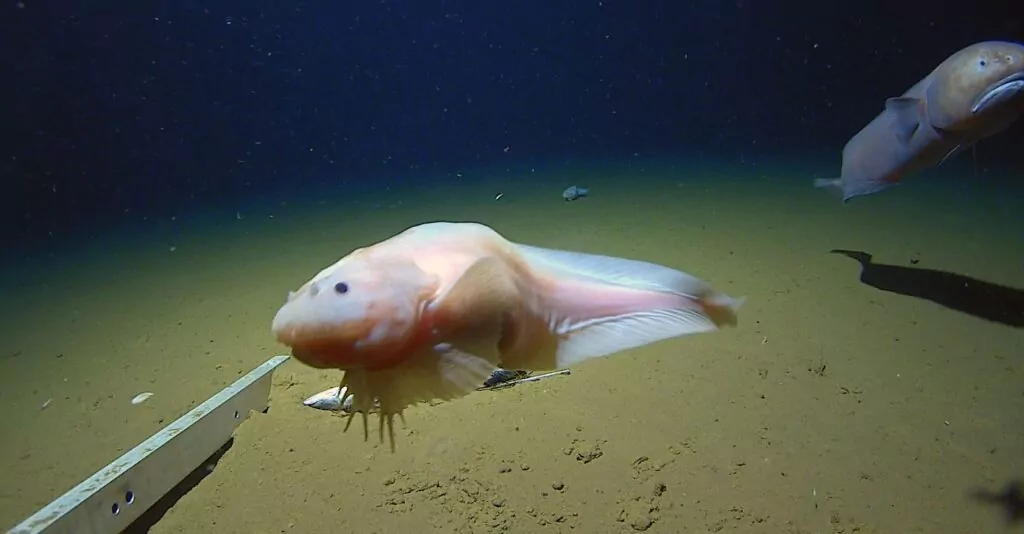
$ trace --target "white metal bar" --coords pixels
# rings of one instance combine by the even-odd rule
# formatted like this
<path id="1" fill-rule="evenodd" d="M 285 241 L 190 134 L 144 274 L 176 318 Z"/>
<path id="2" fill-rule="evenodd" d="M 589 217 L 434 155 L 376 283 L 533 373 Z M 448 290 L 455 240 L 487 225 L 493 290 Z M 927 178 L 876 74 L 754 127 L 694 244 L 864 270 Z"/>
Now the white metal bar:
<path id="1" fill-rule="evenodd" d="M 248 416 L 251 410 L 264 411 L 268 405 L 273 371 L 290 357 L 275 356 L 138 445 L 12 529 L 8 534 L 112 534 L 121 532 L 230 440 L 235 430 Z"/>

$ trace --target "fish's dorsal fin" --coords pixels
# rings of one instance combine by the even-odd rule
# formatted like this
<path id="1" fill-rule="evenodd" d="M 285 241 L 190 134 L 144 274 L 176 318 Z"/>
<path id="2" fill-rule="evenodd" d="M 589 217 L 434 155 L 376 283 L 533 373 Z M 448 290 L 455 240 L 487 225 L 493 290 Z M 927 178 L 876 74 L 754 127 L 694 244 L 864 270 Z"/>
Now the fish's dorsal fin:
<path id="1" fill-rule="evenodd" d="M 908 144 L 920 127 L 921 121 L 922 101 L 916 97 L 895 97 L 887 99 L 885 105 L 886 112 L 892 114 L 894 118 L 892 126 L 893 132 L 899 142 L 904 145 Z"/>

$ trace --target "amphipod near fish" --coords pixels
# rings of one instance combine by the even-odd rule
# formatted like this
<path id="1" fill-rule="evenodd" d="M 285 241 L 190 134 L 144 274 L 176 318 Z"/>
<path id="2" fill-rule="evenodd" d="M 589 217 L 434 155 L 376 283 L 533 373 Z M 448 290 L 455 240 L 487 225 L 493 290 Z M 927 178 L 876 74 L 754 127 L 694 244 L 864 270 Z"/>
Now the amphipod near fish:
<path id="1" fill-rule="evenodd" d="M 569 187 L 563 191 L 562 198 L 566 201 L 573 201 L 589 196 L 590 190 L 587 188 L 574 185 Z"/>
<path id="2" fill-rule="evenodd" d="M 510 242 L 488 226 L 475 223 L 434 222 L 415 226 L 376 244 L 356 250 L 323 270 L 290 295 L 273 319 L 272 332 L 279 342 L 290 347 L 294 357 L 312 367 L 345 370 L 339 389 L 351 404 L 350 416 L 362 412 L 365 435 L 370 408 L 378 408 L 381 440 L 386 426 L 393 449 L 393 418 L 415 403 L 456 399 L 474 391 L 499 368 L 544 371 L 566 368 L 581 362 L 682 335 L 713 331 L 724 325 L 735 325 L 742 301 L 714 291 L 706 282 L 674 269 L 641 261 L 541 248 Z"/>
<path id="3" fill-rule="evenodd" d="M 841 176 L 833 179 L 816 179 L 814 185 L 835 191 L 846 202 L 855 197 L 872 194 L 896 184 L 906 176 L 937 166 L 946 159 L 1005 129 L 1024 112 L 1024 45 L 1010 42 L 991 41 L 973 44 L 953 54 L 901 96 L 887 99 L 884 111 L 848 141 L 843 150 Z"/>

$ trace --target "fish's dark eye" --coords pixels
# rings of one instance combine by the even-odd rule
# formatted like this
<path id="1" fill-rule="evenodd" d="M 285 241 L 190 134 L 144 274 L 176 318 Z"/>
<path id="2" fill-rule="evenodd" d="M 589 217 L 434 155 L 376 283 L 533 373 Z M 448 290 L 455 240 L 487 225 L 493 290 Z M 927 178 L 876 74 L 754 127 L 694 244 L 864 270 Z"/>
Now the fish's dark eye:
<path id="1" fill-rule="evenodd" d="M 349 285 L 343 282 L 339 282 L 334 285 L 334 290 L 339 294 L 346 294 L 349 290 Z"/>
<path id="2" fill-rule="evenodd" d="M 981 59 L 980 61 L 979 59 L 979 64 L 981 67 L 985 67 L 987 65 L 987 61 L 983 59 Z"/>

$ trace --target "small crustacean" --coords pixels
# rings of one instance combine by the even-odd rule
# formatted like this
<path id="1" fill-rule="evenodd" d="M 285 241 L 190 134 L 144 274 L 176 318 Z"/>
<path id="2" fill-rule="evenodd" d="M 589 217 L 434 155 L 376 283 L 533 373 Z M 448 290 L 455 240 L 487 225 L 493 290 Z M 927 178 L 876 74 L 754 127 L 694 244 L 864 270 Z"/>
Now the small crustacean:
<path id="1" fill-rule="evenodd" d="M 568 188 L 563 192 L 562 196 L 564 200 L 569 201 L 573 201 L 585 197 L 589 195 L 589 189 L 575 185 Z"/>

